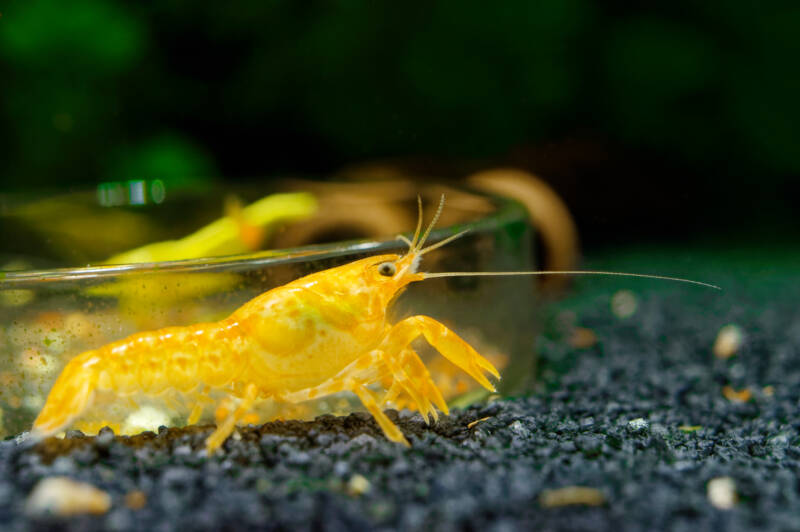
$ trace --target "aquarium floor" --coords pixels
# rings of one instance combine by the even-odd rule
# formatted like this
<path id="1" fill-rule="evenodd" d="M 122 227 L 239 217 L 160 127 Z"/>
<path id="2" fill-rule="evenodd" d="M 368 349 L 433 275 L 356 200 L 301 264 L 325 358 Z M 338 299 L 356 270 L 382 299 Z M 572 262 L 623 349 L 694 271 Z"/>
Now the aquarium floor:
<path id="1" fill-rule="evenodd" d="M 369 416 L 324 417 L 314 422 L 289 422 L 242 428 L 217 456 L 206 458 L 201 447 L 209 428 L 167 429 L 126 440 L 105 434 L 93 439 L 77 435 L 36 448 L 21 448 L 12 441 L 0 442 L 0 523 L 3 530 L 243 530 L 248 529 L 391 530 L 800 530 L 800 436 L 800 314 L 796 309 L 800 293 L 794 268 L 768 273 L 754 281 L 751 274 L 702 264 L 700 278 L 724 284 L 725 292 L 606 281 L 586 281 L 551 313 L 551 329 L 558 330 L 570 322 L 593 330 L 599 340 L 591 347 L 575 350 L 555 334 L 539 338 L 537 348 L 543 359 L 543 383 L 534 395 L 469 407 L 427 429 L 419 417 L 403 413 L 395 417 L 413 444 L 409 449 L 385 441 Z M 39 479 L 60 474 L 93 484 L 112 495 L 112 507 L 105 515 L 57 519 L 25 516 L 25 498 Z M 549 507 L 541 496 L 551 490 L 569 486 L 595 487 L 602 494 L 602 505 Z M 729 360 L 715 359 L 710 349 L 721 325 L 736 322 L 747 336 L 742 350 Z M 731 509 L 716 508 L 708 497 L 708 481 L 727 476 L 735 483 L 736 503 Z M 608 311 L 611 293 L 626 286 L 639 296 L 637 312 L 625 320 Z M 723 387 L 751 390 L 752 399 L 739 403 L 723 397 Z M 648 257 L 639 257 L 605 265 L 637 270 Z M 140 491 L 147 497 L 143 508 L 133 509 L 125 495 Z"/>

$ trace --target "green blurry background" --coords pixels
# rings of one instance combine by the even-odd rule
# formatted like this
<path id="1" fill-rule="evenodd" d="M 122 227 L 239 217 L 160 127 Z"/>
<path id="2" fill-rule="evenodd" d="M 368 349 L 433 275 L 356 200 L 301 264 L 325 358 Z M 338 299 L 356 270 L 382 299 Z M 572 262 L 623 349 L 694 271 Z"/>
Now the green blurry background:
<path id="1" fill-rule="evenodd" d="M 715 1 L 667 3 L 571 0 L 483 2 L 243 1 L 224 4 L 167 0 L 148 2 L 97 0 L 10 0 L 0 6 L 0 191 L 93 186 L 102 182 L 132 179 L 162 179 L 168 186 L 199 185 L 212 180 L 250 181 L 288 174 L 328 175 L 346 165 L 375 160 L 402 160 L 450 176 L 493 165 L 515 165 L 535 171 L 552 183 L 576 214 L 585 243 L 661 237 L 681 238 L 698 233 L 792 236 L 799 224 L 792 210 L 800 189 L 796 179 L 800 169 L 800 3 Z"/>

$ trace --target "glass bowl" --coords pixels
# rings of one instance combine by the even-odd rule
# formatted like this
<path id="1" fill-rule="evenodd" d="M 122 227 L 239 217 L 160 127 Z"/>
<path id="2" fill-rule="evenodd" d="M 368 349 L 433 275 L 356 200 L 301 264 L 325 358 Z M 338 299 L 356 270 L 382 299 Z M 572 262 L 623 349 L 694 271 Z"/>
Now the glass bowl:
<path id="1" fill-rule="evenodd" d="M 440 226 L 432 232 L 429 244 L 466 229 L 469 233 L 424 257 L 422 272 L 534 270 L 531 229 L 524 208 L 512 201 L 444 185 L 291 183 L 317 197 L 320 207 L 314 217 L 276 227 L 266 244 L 271 245 L 355 236 L 360 238 L 206 258 L 130 264 L 101 264 L 103 258 L 148 241 L 179 237 L 220 216 L 220 199 L 228 192 L 213 188 L 200 191 L 163 191 L 144 181 L 144 199 L 122 186 L 123 193 L 111 202 L 107 191 L 44 197 L 0 195 L 0 222 L 4 231 L 0 270 L 0 437 L 29 430 L 59 372 L 73 356 L 140 331 L 219 320 L 258 294 L 300 277 L 370 255 L 388 252 L 403 253 L 408 246 L 381 227 L 379 234 L 363 238 L 371 226 L 367 208 L 381 202 L 410 237 L 417 214 L 417 193 L 423 197 L 426 223 L 432 216 L 441 193 L 447 196 Z M 454 330 L 501 369 L 500 393 L 518 391 L 533 373 L 536 326 L 533 285 L 528 277 L 454 277 L 414 283 L 395 302 L 390 316 L 393 322 L 416 313 L 432 316 Z M 99 405 L 104 423 L 113 418 L 115 431 L 128 433 L 184 423 L 188 405 L 184 398 L 164 397 L 144 399 L 121 398 L 112 405 Z M 454 403 L 469 401 L 482 388 L 419 340 L 415 345 L 447 400 Z M 293 411 L 291 416 L 308 418 L 325 413 L 344 413 L 360 407 L 346 394 L 320 398 Z M 243 204 L 273 192 L 273 187 L 241 188 L 235 191 Z M 89 433 L 99 429 L 88 421 L 74 426 Z"/>

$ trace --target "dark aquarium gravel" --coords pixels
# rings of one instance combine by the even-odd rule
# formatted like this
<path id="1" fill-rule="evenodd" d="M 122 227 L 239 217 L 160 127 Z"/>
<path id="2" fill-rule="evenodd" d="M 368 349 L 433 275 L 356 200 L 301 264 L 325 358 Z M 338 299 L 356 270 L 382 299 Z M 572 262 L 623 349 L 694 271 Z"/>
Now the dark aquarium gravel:
<path id="1" fill-rule="evenodd" d="M 552 331 L 567 331 L 575 324 L 592 330 L 598 342 L 578 349 L 554 332 L 536 340 L 542 368 L 539 388 L 532 396 L 502 399 L 457 411 L 428 428 L 417 415 L 389 413 L 413 442 L 410 449 L 386 441 L 369 415 L 357 413 L 341 418 L 324 416 L 312 422 L 277 422 L 240 429 L 219 454 L 207 459 L 202 444 L 211 427 L 172 428 L 123 438 L 106 431 L 93 438 L 74 432 L 32 448 L 8 440 L 0 444 L 0 520 L 2 530 L 518 530 L 800 530 L 800 411 L 800 313 L 796 310 L 800 292 L 793 281 L 759 293 L 730 278 L 724 292 L 680 288 L 637 289 L 638 308 L 629 318 L 617 318 L 609 308 L 613 292 L 632 283 L 591 281 L 551 313 Z M 100 516 L 44 517 L 25 513 L 26 499 L 40 478 L 64 476 L 99 487 L 111 496 L 111 508 Z M 735 322 L 745 334 L 742 348 L 728 360 L 714 357 L 711 347 L 722 325 Z M 554 490 L 575 486 L 593 489 L 576 498 Z M 728 398 L 725 389 L 750 393 Z"/>

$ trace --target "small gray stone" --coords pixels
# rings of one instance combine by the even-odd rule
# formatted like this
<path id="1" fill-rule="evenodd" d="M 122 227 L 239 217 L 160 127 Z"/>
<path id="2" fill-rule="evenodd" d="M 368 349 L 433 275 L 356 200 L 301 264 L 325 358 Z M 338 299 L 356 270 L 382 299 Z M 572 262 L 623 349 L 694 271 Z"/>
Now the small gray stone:
<path id="1" fill-rule="evenodd" d="M 350 466 L 347 462 L 343 461 L 339 461 L 334 464 L 333 473 L 338 476 L 343 477 L 349 474 L 350 470 Z"/>
<path id="2" fill-rule="evenodd" d="M 98 434 L 94 439 L 94 445 L 99 449 L 105 450 L 109 449 L 113 442 L 115 437 L 112 429 L 105 427 L 100 430 Z"/>
<path id="3" fill-rule="evenodd" d="M 631 420 L 627 423 L 627 427 L 634 432 L 643 432 L 648 430 L 649 426 L 649 422 L 643 418 L 638 418 Z"/>

